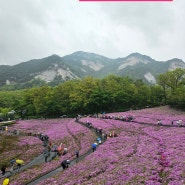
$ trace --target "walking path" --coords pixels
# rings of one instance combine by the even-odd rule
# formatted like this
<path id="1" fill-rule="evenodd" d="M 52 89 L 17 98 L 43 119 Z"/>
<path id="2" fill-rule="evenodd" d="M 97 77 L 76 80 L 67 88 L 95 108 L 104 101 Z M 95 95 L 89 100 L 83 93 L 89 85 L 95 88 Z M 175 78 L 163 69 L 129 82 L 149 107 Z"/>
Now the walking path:
<path id="1" fill-rule="evenodd" d="M 27 185 L 34 185 L 43 180 L 47 178 L 49 178 L 58 173 L 59 172 L 63 171 L 63 167 L 61 167 L 60 164 L 57 168 L 51 171 L 47 172 L 41 176 L 37 178 L 33 179 L 30 181 L 24 184 Z M 85 157 L 93 152 L 92 149 L 89 149 L 86 153 L 78 157 L 80 158 L 76 159 L 75 159 L 71 161 L 69 167 L 74 165 L 76 164 L 85 158 Z"/>
<path id="2" fill-rule="evenodd" d="M 53 170 L 47 172 L 38 177 L 35 178 L 24 184 L 27 185 L 34 185 L 43 180 L 51 177 L 59 172 L 63 171 L 63 169 L 60 164 Z M 20 172 L 25 170 L 35 165 L 36 165 L 40 164 L 45 163 L 45 158 L 44 154 L 41 154 L 29 163 L 21 167 Z M 92 153 L 93 153 L 93 151 L 91 147 L 86 153 L 78 157 L 80 158 L 72 160 L 69 166 L 69 167 L 74 165 L 81 161 L 82 160 L 88 155 Z M 89 126 L 82 122 L 80 122 L 77 118 L 76 122 L 88 128 L 93 132 L 95 133 L 97 137 L 101 137 L 101 133 L 97 132 L 96 128 L 92 127 L 87 127 Z M 50 156 L 48 157 L 48 161 L 50 161 L 56 157 L 56 153 L 54 152 L 50 152 Z M 132 120 L 131 122 L 139 124 L 150 125 L 156 126 L 151 123 L 139 122 Z M 8 171 L 7 173 L 6 171 L 6 176 L 8 175 L 12 175 L 18 172 L 16 168 L 12 173 L 12 174 Z M 160 125 L 160 127 L 176 127 L 178 126 L 172 125 Z M 106 140 L 102 140 L 102 144 L 104 141 Z M 1 175 L 0 178 L 2 177 Z M 157 126 L 159 125 L 155 125 Z"/>
<path id="3" fill-rule="evenodd" d="M 53 170 L 52 170 L 48 172 L 47 172 L 41 176 L 37 177 L 38 178 L 33 179 L 30 181 L 24 184 L 27 185 L 34 185 L 41 181 L 42 180 L 47 179 L 45 178 L 49 178 L 51 177 L 59 172 L 63 171 L 63 168 L 59 165 L 58 167 Z M 91 147 L 85 154 L 81 155 L 80 155 L 78 159 L 71 160 L 71 162 L 69 166 L 69 167 L 74 165 L 82 160 L 88 155 L 92 153 L 93 153 L 93 149 Z M 92 127 L 90 129 L 85 123 L 78 121 L 80 120 L 76 120 L 76 122 L 88 128 L 94 132 L 98 138 L 99 136 L 100 138 L 100 134 L 96 132 L 96 129 Z M 102 143 L 104 142 L 102 139 Z"/>
<path id="4" fill-rule="evenodd" d="M 11 176 L 15 174 L 25 170 L 35 165 L 36 165 L 40 164 L 45 163 L 45 156 L 43 152 L 42 154 L 33 159 L 32 161 L 27 164 L 21 166 L 21 169 L 20 167 L 19 172 L 18 171 L 17 167 L 15 168 L 14 169 L 12 172 L 8 171 L 7 170 L 5 174 L 3 177 L 1 173 L 0 175 L 0 179 L 5 177 L 7 176 Z M 55 152 L 51 152 L 50 150 L 49 155 L 47 159 L 48 162 L 52 160 L 56 157 L 56 153 Z M 19 136 L 28 136 L 28 134 L 24 133 L 19 133 Z M 7 131 L 10 133 L 14 135 L 16 134 L 12 131 Z M 1 128 L 0 131 L 2 131 L 3 133 L 3 131 Z"/>

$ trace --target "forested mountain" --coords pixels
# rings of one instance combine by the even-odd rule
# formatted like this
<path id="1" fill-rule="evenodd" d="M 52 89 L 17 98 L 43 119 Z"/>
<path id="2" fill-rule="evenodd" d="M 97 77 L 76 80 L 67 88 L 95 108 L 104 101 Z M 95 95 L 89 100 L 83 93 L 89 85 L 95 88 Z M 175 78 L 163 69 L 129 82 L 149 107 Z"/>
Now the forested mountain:
<path id="1" fill-rule="evenodd" d="M 48 57 L 40 59 L 35 59 L 12 66 L 4 65 L 0 65 L 0 87 L 7 85 L 14 84 L 18 85 L 27 83 L 31 84 L 32 83 L 45 83 L 58 84 L 69 79 L 75 79 L 82 78 L 87 76 L 91 76 L 97 78 L 102 78 L 107 76 L 110 74 L 114 74 L 120 76 L 128 76 L 134 79 L 141 79 L 149 84 L 156 84 L 156 77 L 160 74 L 165 72 L 171 70 L 178 68 L 185 68 L 185 63 L 181 60 L 176 58 L 166 61 L 157 61 L 148 56 L 137 53 L 130 54 L 129 56 L 122 58 L 112 59 L 96 54 L 79 51 L 72 54 L 61 57 L 57 55 L 48 56 Z"/>

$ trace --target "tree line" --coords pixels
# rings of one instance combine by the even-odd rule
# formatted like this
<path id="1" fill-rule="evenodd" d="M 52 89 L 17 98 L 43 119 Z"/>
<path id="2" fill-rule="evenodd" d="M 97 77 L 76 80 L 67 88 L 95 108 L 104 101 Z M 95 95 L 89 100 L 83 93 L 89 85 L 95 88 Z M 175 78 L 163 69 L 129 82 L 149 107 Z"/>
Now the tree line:
<path id="1" fill-rule="evenodd" d="M 22 90 L 12 91 L 0 91 L 0 116 L 8 117 L 13 116 L 24 118 L 33 117 L 58 117 L 65 114 L 65 115 L 74 116 L 77 114 L 85 114 L 124 111 L 130 109 L 139 109 L 147 107 L 152 107 L 167 104 L 177 108 L 184 109 L 185 107 L 185 70 L 179 68 L 173 71 L 169 71 L 158 76 L 156 85 L 147 85 L 141 80 L 134 80 L 129 77 L 123 77 L 112 75 L 110 75 L 102 79 L 98 79 L 90 76 L 80 79 L 70 80 L 54 87 L 47 85 Z M 12 115 L 14 111 L 14 115 Z"/>

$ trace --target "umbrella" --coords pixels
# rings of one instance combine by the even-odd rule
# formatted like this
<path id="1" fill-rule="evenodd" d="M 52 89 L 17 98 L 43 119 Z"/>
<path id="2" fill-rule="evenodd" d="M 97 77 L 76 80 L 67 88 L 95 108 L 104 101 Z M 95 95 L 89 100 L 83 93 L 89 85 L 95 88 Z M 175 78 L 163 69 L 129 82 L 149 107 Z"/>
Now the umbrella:
<path id="1" fill-rule="evenodd" d="M 9 179 L 7 178 L 3 181 L 3 185 L 8 185 L 9 183 Z"/>
<path id="2" fill-rule="evenodd" d="M 94 143 L 92 145 L 93 148 L 96 148 L 97 145 Z"/>
<path id="3" fill-rule="evenodd" d="M 101 140 L 100 136 L 98 139 L 97 137 L 97 141 L 100 141 Z"/>
<path id="4" fill-rule="evenodd" d="M 25 162 L 23 160 L 17 159 L 16 162 L 18 164 L 23 164 Z"/>

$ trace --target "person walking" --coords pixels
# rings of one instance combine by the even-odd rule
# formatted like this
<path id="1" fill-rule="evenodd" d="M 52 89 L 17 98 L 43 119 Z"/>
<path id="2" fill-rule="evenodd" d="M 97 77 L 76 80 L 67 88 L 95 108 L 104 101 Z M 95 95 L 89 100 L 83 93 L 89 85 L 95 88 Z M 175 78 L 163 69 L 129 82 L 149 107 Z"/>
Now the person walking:
<path id="1" fill-rule="evenodd" d="M 77 160 L 79 157 L 79 151 L 77 150 L 76 149 L 75 153 Z"/>
<path id="2" fill-rule="evenodd" d="M 159 126 L 163 125 L 162 124 L 162 122 L 159 118 L 157 124 Z"/>
<path id="3" fill-rule="evenodd" d="M 98 144 L 94 143 L 92 145 L 93 153 L 96 149 L 97 145 Z"/>
<path id="4" fill-rule="evenodd" d="M 75 150 L 76 160 L 76 164 L 79 160 L 79 150 Z"/>
<path id="5" fill-rule="evenodd" d="M 19 172 L 21 167 L 21 164 L 19 162 L 17 165 L 17 172 Z"/>
<path id="6" fill-rule="evenodd" d="M 24 161 L 19 159 L 16 160 L 17 166 L 17 172 L 19 172 L 21 167 L 24 163 Z"/>
<path id="7" fill-rule="evenodd" d="M 1 169 L 2 173 L 2 176 L 4 176 L 6 172 L 6 165 L 3 165 Z"/>
<path id="8" fill-rule="evenodd" d="M 64 170 L 69 167 L 70 161 L 71 160 L 63 160 L 61 164 L 61 165 L 63 169 Z"/>

